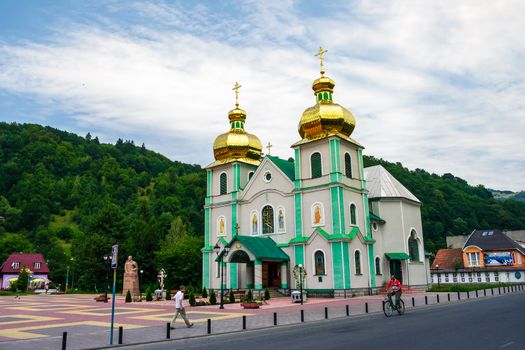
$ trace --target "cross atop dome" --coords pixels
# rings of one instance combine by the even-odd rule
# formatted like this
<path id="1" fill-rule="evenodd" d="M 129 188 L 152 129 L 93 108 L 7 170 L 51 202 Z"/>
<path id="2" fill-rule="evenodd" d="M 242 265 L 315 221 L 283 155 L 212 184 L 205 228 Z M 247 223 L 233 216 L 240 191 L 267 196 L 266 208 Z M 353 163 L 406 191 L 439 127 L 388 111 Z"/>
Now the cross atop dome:
<path id="1" fill-rule="evenodd" d="M 319 56 L 320 62 L 320 72 L 322 77 L 324 77 L 325 69 L 324 71 L 323 56 L 326 52 L 329 52 L 321 47 L 320 46 L 319 51 L 313 56 Z"/>
<path id="2" fill-rule="evenodd" d="M 238 108 L 239 104 L 238 100 L 239 88 L 243 87 L 237 82 L 236 82 L 234 87 L 235 88 L 231 89 L 235 91 L 236 99 L 236 108 Z"/>

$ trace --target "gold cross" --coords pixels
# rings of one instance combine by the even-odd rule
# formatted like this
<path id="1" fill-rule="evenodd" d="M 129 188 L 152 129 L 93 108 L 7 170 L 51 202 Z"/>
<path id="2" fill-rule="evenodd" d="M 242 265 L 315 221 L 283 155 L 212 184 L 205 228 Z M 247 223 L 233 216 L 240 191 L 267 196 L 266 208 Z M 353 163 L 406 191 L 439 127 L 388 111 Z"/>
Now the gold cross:
<path id="1" fill-rule="evenodd" d="M 238 223 L 236 223 L 235 228 L 236 235 L 238 235 L 238 234 L 240 227 Z"/>
<path id="2" fill-rule="evenodd" d="M 318 53 L 315 54 L 315 56 L 319 56 L 320 60 L 320 65 L 321 69 L 320 74 L 321 72 L 321 76 L 324 76 L 325 71 L 324 68 L 323 59 L 323 55 L 328 51 L 326 50 L 325 50 L 321 47 L 320 46 Z"/>
<path id="3" fill-rule="evenodd" d="M 238 99 L 239 89 L 242 86 L 237 82 L 236 81 L 234 88 L 231 90 L 234 90 L 236 95 L 236 107 L 240 106 L 239 105 Z"/>
<path id="4" fill-rule="evenodd" d="M 270 155 L 271 147 L 273 147 L 269 141 L 266 147 L 267 149 L 268 147 L 268 155 Z"/>

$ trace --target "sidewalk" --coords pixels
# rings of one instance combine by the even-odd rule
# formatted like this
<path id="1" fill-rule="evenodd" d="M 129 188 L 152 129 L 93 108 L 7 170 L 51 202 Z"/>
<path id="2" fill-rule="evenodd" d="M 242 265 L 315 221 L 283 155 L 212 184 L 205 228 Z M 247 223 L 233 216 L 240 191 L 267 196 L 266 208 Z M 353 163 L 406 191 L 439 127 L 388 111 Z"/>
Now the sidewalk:
<path id="1" fill-rule="evenodd" d="M 382 312 L 382 303 L 385 295 L 378 295 L 341 299 L 309 298 L 303 306 L 299 303 L 292 304 L 289 297 L 271 299 L 267 305 L 263 305 L 260 309 L 248 310 L 241 308 L 239 304 L 225 304 L 223 309 L 219 309 L 219 305 L 212 306 L 188 307 L 187 314 L 195 326 L 190 329 L 186 328 L 182 320 L 177 320 L 177 328 L 170 331 L 170 339 L 177 339 L 208 335 L 208 319 L 211 320 L 211 334 L 243 331 L 243 316 L 246 316 L 246 329 L 254 329 L 274 326 L 274 312 L 278 325 L 296 324 L 301 322 L 301 310 L 303 310 L 304 322 L 309 322 L 324 319 L 327 313 L 329 319 L 347 317 L 347 305 L 350 317 L 372 313 Z M 28 340 L 4 341 L 0 342 L 0 349 L 17 349 L 21 350 L 46 349 L 61 349 L 63 331 L 68 331 L 67 349 L 108 348 L 109 340 L 109 330 L 91 329 L 87 326 L 73 327 L 56 328 L 49 332 L 48 337 Z M 130 329 L 123 325 L 123 344 L 129 344 L 160 341 L 167 340 L 167 330 L 166 323 L 170 321 L 172 314 L 165 313 L 159 316 L 140 316 L 135 318 L 151 317 L 159 321 L 152 325 L 140 328 Z M 421 293 L 402 295 L 408 312 L 411 308 L 435 304 L 444 303 L 455 302 L 476 298 L 476 292 L 464 293 L 454 293 Z M 492 293 L 491 289 L 486 290 L 486 297 L 483 291 L 478 291 L 478 298 L 498 297 L 497 287 Z M 114 345 L 118 344 L 119 336 L 117 327 L 114 333 Z M 520 286 L 515 292 L 521 292 L 524 286 Z M 117 307 L 125 306 L 119 302 Z M 502 288 L 501 295 L 506 294 Z M 174 307 L 171 302 L 170 308 Z"/>

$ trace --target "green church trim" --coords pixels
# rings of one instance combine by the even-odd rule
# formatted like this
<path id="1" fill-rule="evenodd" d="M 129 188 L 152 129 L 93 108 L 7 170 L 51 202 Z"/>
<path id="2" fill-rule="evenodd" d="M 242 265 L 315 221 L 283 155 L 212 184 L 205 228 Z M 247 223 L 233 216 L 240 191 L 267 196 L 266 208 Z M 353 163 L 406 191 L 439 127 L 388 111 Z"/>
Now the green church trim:
<path id="1" fill-rule="evenodd" d="M 207 170 L 207 189 L 206 196 L 208 197 L 212 196 L 212 172 L 211 170 Z"/>
<path id="2" fill-rule="evenodd" d="M 231 236 L 234 237 L 237 235 L 237 204 L 232 204 L 231 208 L 232 212 L 231 232 Z"/>
<path id="3" fill-rule="evenodd" d="M 301 165 L 300 150 L 301 149 L 297 148 L 294 151 L 295 158 L 294 165 L 295 175 L 294 186 L 295 190 L 301 186 L 301 168 L 300 170 Z"/>
<path id="4" fill-rule="evenodd" d="M 350 289 L 351 287 L 351 275 L 350 266 L 349 247 L 349 243 L 347 242 L 342 242 L 343 255 L 344 263 L 344 274 L 345 278 L 344 281 L 344 285 L 346 289 Z"/>
<path id="5" fill-rule="evenodd" d="M 230 263 L 230 288 L 234 289 L 238 289 L 238 282 L 237 275 L 238 264 L 236 263 Z"/>
<path id="6" fill-rule="evenodd" d="M 332 242 L 331 246 L 332 250 L 333 275 L 334 281 L 334 289 L 343 289 L 345 284 L 344 281 L 343 253 L 342 248 L 342 242 Z"/>
<path id="7" fill-rule="evenodd" d="M 207 288 L 208 289 L 209 289 L 210 283 L 210 252 L 203 252 L 202 276 L 202 286 Z"/>
<path id="8" fill-rule="evenodd" d="M 257 266 L 261 266 L 262 269 L 262 261 L 258 259 L 257 258 L 254 262 L 254 268 L 255 270 Z M 254 285 L 254 289 L 262 289 L 262 278 L 260 282 L 261 283 L 257 283 L 257 281 Z"/>
<path id="9" fill-rule="evenodd" d="M 302 194 L 300 193 L 295 193 L 294 195 L 295 215 L 295 236 L 297 237 L 301 237 L 302 235 Z"/>
<path id="10" fill-rule="evenodd" d="M 375 270 L 374 255 L 374 249 L 373 244 L 369 244 L 371 245 L 368 245 L 369 265 L 370 267 L 369 271 L 370 275 L 370 286 L 373 288 L 377 287 L 376 286 L 376 280 L 375 276 L 376 276 Z"/>

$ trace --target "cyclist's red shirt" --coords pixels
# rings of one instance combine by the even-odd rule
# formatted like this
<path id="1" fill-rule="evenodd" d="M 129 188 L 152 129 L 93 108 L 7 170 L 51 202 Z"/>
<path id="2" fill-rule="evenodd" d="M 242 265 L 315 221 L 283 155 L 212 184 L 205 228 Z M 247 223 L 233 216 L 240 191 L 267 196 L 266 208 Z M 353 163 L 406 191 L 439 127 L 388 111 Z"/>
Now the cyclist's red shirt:
<path id="1" fill-rule="evenodd" d="M 401 290 L 401 286 L 402 288 L 400 281 L 396 279 L 392 280 L 390 280 L 387 285 L 387 289 L 394 287 L 398 287 L 399 289 L 400 290 Z"/>

